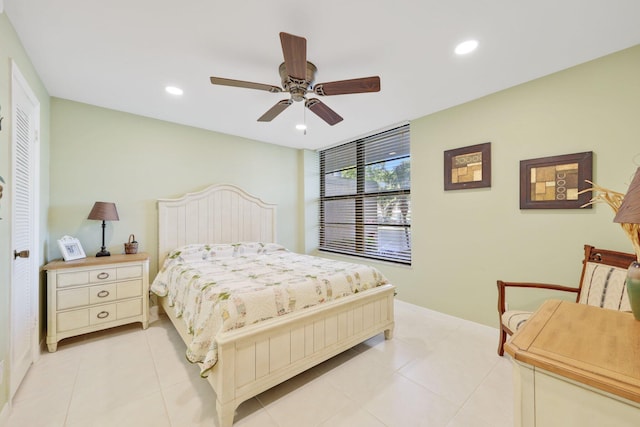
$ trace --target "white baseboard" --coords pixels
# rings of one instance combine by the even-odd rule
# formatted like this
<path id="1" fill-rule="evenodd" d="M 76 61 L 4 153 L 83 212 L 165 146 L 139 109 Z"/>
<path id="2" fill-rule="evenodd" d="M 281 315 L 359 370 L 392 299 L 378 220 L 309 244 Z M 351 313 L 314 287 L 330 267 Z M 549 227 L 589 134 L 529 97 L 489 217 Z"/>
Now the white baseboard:
<path id="1" fill-rule="evenodd" d="M 8 402 L 7 401 L 0 412 L 0 427 L 6 426 L 8 424 L 8 420 L 10 412 L 10 406 Z M 0 0 L 1 3 L 2 0 Z"/>

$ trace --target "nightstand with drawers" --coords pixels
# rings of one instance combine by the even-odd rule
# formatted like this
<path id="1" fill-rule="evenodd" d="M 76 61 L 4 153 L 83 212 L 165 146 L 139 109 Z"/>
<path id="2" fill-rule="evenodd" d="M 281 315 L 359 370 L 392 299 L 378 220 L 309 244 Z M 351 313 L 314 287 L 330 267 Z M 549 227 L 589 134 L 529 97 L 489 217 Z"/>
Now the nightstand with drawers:
<path id="1" fill-rule="evenodd" d="M 44 266 L 47 276 L 47 332 L 46 343 L 50 352 L 55 352 L 59 341 L 66 338 L 130 323 L 141 322 L 144 329 L 148 328 L 149 318 L 149 256 L 145 253 L 117 255 L 105 257 L 90 257 L 66 262 L 61 260 L 54 261 Z"/>

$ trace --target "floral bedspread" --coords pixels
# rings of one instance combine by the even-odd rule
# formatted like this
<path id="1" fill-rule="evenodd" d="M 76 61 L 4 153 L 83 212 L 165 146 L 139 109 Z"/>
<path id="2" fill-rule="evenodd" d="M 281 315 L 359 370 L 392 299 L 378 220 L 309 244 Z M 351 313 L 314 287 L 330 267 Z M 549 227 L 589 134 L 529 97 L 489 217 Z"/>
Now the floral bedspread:
<path id="1" fill-rule="evenodd" d="M 248 243 L 207 245 L 201 244 L 184 246 L 171 252 L 152 284 L 151 291 L 160 296 L 167 297 L 177 316 L 183 320 L 193 338 L 187 346 L 186 356 L 189 361 L 201 363 L 201 375 L 206 376 L 217 360 L 216 335 L 221 332 L 236 329 L 241 327 L 385 284 L 387 280 L 377 269 L 363 265 L 343 262 L 293 253 L 276 243 Z"/>

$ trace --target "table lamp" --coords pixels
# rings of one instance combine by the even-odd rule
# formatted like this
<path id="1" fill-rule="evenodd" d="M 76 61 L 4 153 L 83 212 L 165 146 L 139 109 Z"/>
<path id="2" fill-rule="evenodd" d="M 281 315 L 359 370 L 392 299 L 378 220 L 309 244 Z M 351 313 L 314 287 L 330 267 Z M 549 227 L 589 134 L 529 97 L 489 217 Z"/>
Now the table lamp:
<path id="1" fill-rule="evenodd" d="M 102 243 L 101 250 L 96 255 L 95 257 L 110 256 L 110 252 L 106 250 L 105 243 L 105 236 L 106 220 L 114 221 L 118 221 L 119 218 L 115 203 L 109 202 L 95 202 L 93 207 L 88 216 L 88 219 L 93 220 L 102 220 Z"/>
<path id="2" fill-rule="evenodd" d="M 620 224 L 631 240 L 635 250 L 637 259 L 629 267 L 626 282 L 628 296 L 632 311 L 636 319 L 640 321 L 640 168 L 638 168 L 626 194 L 613 221 Z"/>

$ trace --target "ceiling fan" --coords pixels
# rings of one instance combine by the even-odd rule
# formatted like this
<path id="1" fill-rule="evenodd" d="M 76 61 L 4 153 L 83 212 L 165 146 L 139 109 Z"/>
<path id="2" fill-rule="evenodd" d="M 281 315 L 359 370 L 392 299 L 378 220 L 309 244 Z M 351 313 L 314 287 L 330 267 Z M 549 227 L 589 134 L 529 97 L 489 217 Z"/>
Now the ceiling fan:
<path id="1" fill-rule="evenodd" d="M 313 84 L 317 67 L 306 59 L 306 39 L 292 34 L 281 32 L 280 37 L 283 53 L 284 61 L 279 67 L 279 73 L 281 77 L 282 87 L 265 84 L 236 80 L 218 77 L 209 77 L 212 84 L 263 90 L 273 93 L 287 92 L 291 95 L 289 99 L 281 100 L 259 118 L 258 121 L 265 122 L 270 122 L 294 102 L 305 101 L 305 106 L 331 126 L 341 122 L 343 118 L 317 98 L 306 98 L 308 93 L 324 96 L 373 92 L 378 92 L 380 88 L 380 77 L 376 76 Z"/>

